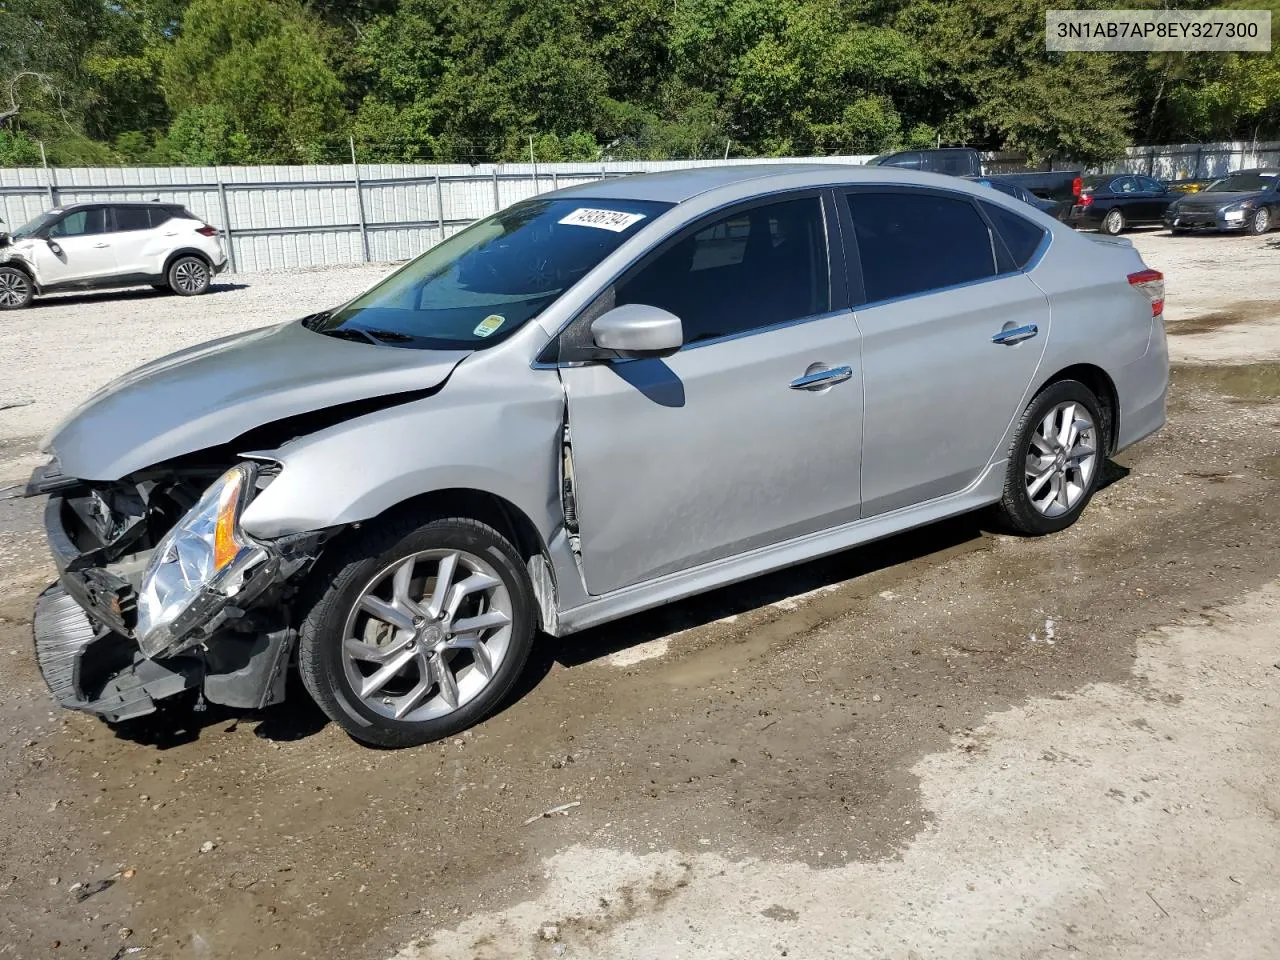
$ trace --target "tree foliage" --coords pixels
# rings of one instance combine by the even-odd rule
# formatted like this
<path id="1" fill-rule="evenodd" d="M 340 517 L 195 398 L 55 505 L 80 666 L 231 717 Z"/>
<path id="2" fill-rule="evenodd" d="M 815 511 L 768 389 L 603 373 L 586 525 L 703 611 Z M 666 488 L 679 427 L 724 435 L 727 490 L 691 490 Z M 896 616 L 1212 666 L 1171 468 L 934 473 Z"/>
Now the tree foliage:
<path id="1" fill-rule="evenodd" d="M 44 142 L 51 163 L 239 163 L 333 161 L 347 158 L 349 136 L 363 159 L 480 161 L 537 158 L 543 160 L 773 154 L 860 153 L 941 143 L 1020 150 L 1036 158 L 1106 159 L 1128 143 L 1280 137 L 1280 54 L 1055 54 L 1044 49 L 1044 0 L 485 0 L 0 0 L 0 164 L 34 163 Z M 1277 8 L 1280 0 L 1232 0 L 1234 6 Z M 1112 7 L 1112 0 L 1086 0 L 1077 6 Z M 1160 0 L 1129 0 L 1134 6 L 1160 6 Z"/>

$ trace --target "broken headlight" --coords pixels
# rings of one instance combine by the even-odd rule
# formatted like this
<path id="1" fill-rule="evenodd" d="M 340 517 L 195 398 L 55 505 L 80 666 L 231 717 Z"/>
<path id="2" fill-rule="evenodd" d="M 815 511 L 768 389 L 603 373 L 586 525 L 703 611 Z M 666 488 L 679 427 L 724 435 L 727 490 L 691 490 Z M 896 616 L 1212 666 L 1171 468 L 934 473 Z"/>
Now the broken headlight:
<path id="1" fill-rule="evenodd" d="M 268 551 L 238 528 L 240 515 L 253 493 L 258 468 L 248 463 L 233 467 L 206 490 L 196 505 L 168 532 L 155 549 L 139 586 L 136 638 L 143 654 L 149 657 L 173 655 L 197 643 L 201 635 L 190 635 L 222 610 L 242 589 L 249 573 L 269 559 Z"/>

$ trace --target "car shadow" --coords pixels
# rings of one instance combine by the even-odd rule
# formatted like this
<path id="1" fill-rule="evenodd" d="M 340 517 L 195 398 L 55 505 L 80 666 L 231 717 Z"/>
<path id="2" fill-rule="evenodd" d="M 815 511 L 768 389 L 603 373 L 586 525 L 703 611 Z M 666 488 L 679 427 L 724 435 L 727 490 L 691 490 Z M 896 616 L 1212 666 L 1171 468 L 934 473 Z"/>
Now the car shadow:
<path id="1" fill-rule="evenodd" d="M 573 669 L 597 661 L 623 650 L 792 598 L 981 540 L 989 526 L 987 513 L 977 511 L 739 583 L 717 589 L 561 638 L 541 636 L 530 656 L 529 662 L 500 711 L 507 709 L 536 688 L 556 664 Z"/>
<path id="2" fill-rule="evenodd" d="M 39 297 L 32 301 L 31 307 L 36 308 L 43 306 L 88 304 L 106 301 L 124 301 L 177 298 L 171 291 L 154 289 L 149 287 L 104 291 L 89 291 L 73 293 L 56 293 Z M 204 296 L 247 289 L 248 284 L 226 281 L 212 283 Z"/>
<path id="3" fill-rule="evenodd" d="M 276 742 L 290 742 L 304 739 L 320 731 L 330 722 L 306 691 L 296 671 L 290 671 L 285 700 L 281 704 L 255 711 L 232 708 L 200 700 L 193 691 L 158 703 L 155 713 L 109 726 L 117 738 L 163 751 L 195 742 L 206 729 L 222 726 L 225 732 L 235 732 L 240 724 L 257 724 L 251 732 L 258 738 Z"/>

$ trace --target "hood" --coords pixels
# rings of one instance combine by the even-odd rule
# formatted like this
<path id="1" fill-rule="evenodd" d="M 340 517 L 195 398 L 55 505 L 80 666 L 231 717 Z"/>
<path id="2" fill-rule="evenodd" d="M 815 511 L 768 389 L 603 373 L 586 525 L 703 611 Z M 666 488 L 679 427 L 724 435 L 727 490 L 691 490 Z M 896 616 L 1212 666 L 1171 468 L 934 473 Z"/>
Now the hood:
<path id="1" fill-rule="evenodd" d="M 1257 199 L 1261 196 L 1262 191 L 1246 191 L 1242 192 L 1201 192 L 1187 195 L 1176 201 L 1177 209 L 1182 210 L 1204 211 L 1215 210 L 1246 200 Z"/>
<path id="2" fill-rule="evenodd" d="M 433 351 L 358 343 L 317 334 L 294 322 L 285 325 L 259 329 L 202 344 L 141 366 L 95 393 L 55 429 L 43 446 L 57 457 L 62 475 L 83 479 L 110 481 L 156 463 L 227 442 L 256 427 L 343 404 L 429 389 L 440 385 L 469 351 Z"/>

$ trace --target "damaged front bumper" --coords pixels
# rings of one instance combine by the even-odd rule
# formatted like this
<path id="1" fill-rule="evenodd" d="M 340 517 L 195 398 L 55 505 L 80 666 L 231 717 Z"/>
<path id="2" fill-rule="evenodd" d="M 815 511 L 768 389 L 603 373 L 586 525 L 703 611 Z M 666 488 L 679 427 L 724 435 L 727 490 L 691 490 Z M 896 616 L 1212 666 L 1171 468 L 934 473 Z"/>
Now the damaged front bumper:
<path id="1" fill-rule="evenodd" d="M 210 702 L 254 710 L 283 700 L 286 675 L 295 637 L 287 612 L 288 580 L 313 561 L 320 537 L 295 537 L 269 547 L 269 558 L 252 571 L 235 596 L 214 604 L 202 596 L 198 615 L 192 609 L 191 643 L 175 655 L 151 658 L 143 655 L 136 637 L 139 576 L 151 552 L 131 545 L 132 553 L 113 551 L 86 528 L 83 503 L 56 485 L 45 482 L 43 488 L 53 487 L 44 514 L 47 537 L 60 578 L 38 597 L 32 625 L 36 658 L 44 679 L 59 704 L 118 722 L 154 712 L 158 701 L 198 687 Z M 109 517 L 107 527 L 118 530 L 128 520 Z"/>

